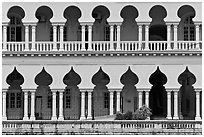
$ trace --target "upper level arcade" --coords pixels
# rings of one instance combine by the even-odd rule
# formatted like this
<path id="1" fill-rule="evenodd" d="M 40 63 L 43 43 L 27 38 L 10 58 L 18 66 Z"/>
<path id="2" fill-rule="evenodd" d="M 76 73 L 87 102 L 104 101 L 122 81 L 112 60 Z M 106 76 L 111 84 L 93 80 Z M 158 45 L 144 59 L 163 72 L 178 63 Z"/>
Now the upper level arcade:
<path id="1" fill-rule="evenodd" d="M 136 52 L 134 53 L 149 52 L 154 53 L 157 51 L 162 51 L 162 53 L 191 52 L 201 53 L 202 46 L 201 43 L 202 27 L 201 23 L 202 19 L 201 10 L 201 3 L 197 2 L 183 3 L 178 3 L 174 2 L 170 3 L 127 3 L 123 2 L 111 3 L 89 3 L 85 2 L 77 3 L 56 3 L 25 3 L 21 2 L 15 3 L 4 2 L 2 5 L 3 37 L 3 54 L 21 52 L 39 52 L 37 53 L 57 51 L 55 53 L 71 52 L 84 53 L 108 51 L 117 53 L 122 52 Z"/>

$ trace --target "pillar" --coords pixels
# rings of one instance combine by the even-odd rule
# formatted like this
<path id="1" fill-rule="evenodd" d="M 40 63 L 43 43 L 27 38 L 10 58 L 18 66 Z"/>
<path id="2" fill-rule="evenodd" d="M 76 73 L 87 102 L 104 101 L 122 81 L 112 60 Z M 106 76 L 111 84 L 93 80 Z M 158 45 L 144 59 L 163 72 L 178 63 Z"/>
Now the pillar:
<path id="1" fill-rule="evenodd" d="M 171 90 L 167 90 L 167 119 L 172 119 L 171 112 Z"/>
<path id="2" fill-rule="evenodd" d="M 29 26 L 27 25 L 25 25 L 25 47 L 24 51 L 29 51 Z"/>
<path id="3" fill-rule="evenodd" d="M 64 90 L 59 90 L 59 115 L 58 120 L 60 121 L 64 120 L 63 109 L 63 94 Z"/>
<path id="4" fill-rule="evenodd" d="M 149 50 L 149 24 L 145 24 L 145 46 L 144 50 Z"/>
<path id="5" fill-rule="evenodd" d="M 7 51 L 7 44 L 6 46 L 7 42 L 7 26 L 5 25 L 3 25 L 3 51 Z"/>
<path id="6" fill-rule="evenodd" d="M 195 26 L 196 30 L 195 28 L 196 34 L 196 46 L 195 44 L 196 47 L 194 48 L 199 49 L 200 48 L 199 45 L 199 36 L 200 32 L 199 31 L 199 25 L 201 24 L 195 23 Z"/>
<path id="7" fill-rule="evenodd" d="M 116 50 L 121 50 L 120 45 L 120 30 L 121 24 L 117 24 L 117 46 Z"/>
<path id="8" fill-rule="evenodd" d="M 85 91 L 83 90 L 81 90 L 81 113 L 80 120 L 84 120 L 85 118 Z"/>
<path id="9" fill-rule="evenodd" d="M 114 25 L 112 23 L 110 26 L 110 49 L 108 50 L 113 51 L 114 49 L 113 41 L 114 29 Z"/>
<path id="10" fill-rule="evenodd" d="M 171 50 L 171 24 L 167 24 L 167 50 Z"/>
<path id="11" fill-rule="evenodd" d="M 92 51 L 92 24 L 89 24 L 88 27 L 88 51 Z"/>
<path id="12" fill-rule="evenodd" d="M 31 92 L 31 111 L 30 120 L 34 121 L 35 119 L 35 91 L 33 90 L 29 91 Z"/>
<path id="13" fill-rule="evenodd" d="M 24 92 L 24 115 L 23 120 L 29 120 L 28 115 L 28 91 L 26 90 L 22 91 Z"/>
<path id="14" fill-rule="evenodd" d="M 52 116 L 51 120 L 57 120 L 56 111 L 56 92 L 58 91 L 53 90 L 52 93 Z"/>
<path id="15" fill-rule="evenodd" d="M 36 51 L 35 47 L 36 37 L 35 38 L 36 34 L 36 25 L 32 25 L 32 44 L 31 51 Z"/>
<path id="16" fill-rule="evenodd" d="M 92 119 L 92 113 L 91 115 L 92 109 L 92 91 L 90 90 L 88 90 L 88 110 L 87 119 Z"/>
<path id="17" fill-rule="evenodd" d="M 2 96 L 3 100 L 2 101 L 3 105 L 2 116 L 2 121 L 3 121 L 7 120 L 6 109 L 6 90 L 3 90 Z"/>
<path id="18" fill-rule="evenodd" d="M 142 96 L 143 90 L 138 90 L 139 102 L 139 108 L 142 107 Z"/>
<path id="19" fill-rule="evenodd" d="M 145 91 L 145 103 L 148 108 L 149 106 L 149 91 Z"/>
<path id="20" fill-rule="evenodd" d="M 110 96 L 110 115 L 113 115 L 113 99 L 114 91 L 110 90 L 109 94 Z"/>
<path id="21" fill-rule="evenodd" d="M 178 24 L 174 24 L 173 27 L 174 25 L 174 48 L 172 49 L 177 50 L 178 50 L 177 43 L 177 32 Z"/>
<path id="22" fill-rule="evenodd" d="M 62 25 L 60 25 L 60 46 L 59 51 L 64 51 L 63 44 L 63 39 L 64 41 L 63 35 L 64 37 L 63 32 L 64 26 Z"/>
<path id="23" fill-rule="evenodd" d="M 201 120 L 200 113 L 200 92 L 202 91 L 198 90 L 195 90 L 196 94 L 196 113 L 195 120 Z"/>
<path id="24" fill-rule="evenodd" d="M 121 111 L 120 108 L 120 91 L 119 90 L 115 92 L 117 92 L 117 105 L 116 112 L 120 112 Z"/>
<path id="25" fill-rule="evenodd" d="M 178 91 L 176 89 L 174 92 L 174 114 L 173 119 L 179 119 L 178 114 Z"/>
<path id="26" fill-rule="evenodd" d="M 52 51 L 57 51 L 57 25 L 53 25 L 53 47 Z"/>
<path id="27" fill-rule="evenodd" d="M 142 24 L 138 24 L 139 26 L 138 33 L 139 33 L 138 37 L 139 43 L 139 48 L 141 51 L 142 47 Z"/>
<path id="28" fill-rule="evenodd" d="M 80 50 L 85 51 L 86 50 L 85 47 L 85 25 L 83 25 L 81 26 L 82 32 L 82 36 L 81 34 L 82 38 L 81 37 L 82 40 L 82 49 Z"/>

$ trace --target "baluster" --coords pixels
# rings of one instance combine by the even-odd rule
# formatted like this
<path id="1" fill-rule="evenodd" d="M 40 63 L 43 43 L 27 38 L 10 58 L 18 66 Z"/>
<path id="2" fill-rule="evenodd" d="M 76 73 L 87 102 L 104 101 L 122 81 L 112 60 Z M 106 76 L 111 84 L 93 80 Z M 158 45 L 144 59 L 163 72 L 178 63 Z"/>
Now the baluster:
<path id="1" fill-rule="evenodd" d="M 71 51 L 71 41 L 70 43 L 69 41 L 68 46 L 69 51 Z"/>

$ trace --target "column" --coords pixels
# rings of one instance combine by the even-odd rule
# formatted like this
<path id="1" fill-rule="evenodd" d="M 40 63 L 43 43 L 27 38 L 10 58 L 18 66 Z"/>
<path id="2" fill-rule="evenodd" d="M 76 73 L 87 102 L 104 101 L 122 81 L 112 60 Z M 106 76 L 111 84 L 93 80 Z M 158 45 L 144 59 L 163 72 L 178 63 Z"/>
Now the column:
<path id="1" fill-rule="evenodd" d="M 117 24 L 117 46 L 116 50 L 121 50 L 120 45 L 120 31 L 121 23 L 119 24 Z"/>
<path id="2" fill-rule="evenodd" d="M 56 111 L 56 92 L 58 91 L 53 90 L 52 93 L 52 116 L 51 120 L 57 120 Z"/>
<path id="3" fill-rule="evenodd" d="M 113 42 L 114 29 L 114 25 L 112 23 L 110 26 L 110 49 L 108 50 L 113 51 L 114 49 L 113 45 L 114 47 Z"/>
<path id="4" fill-rule="evenodd" d="M 81 90 L 81 113 L 80 120 L 84 120 L 85 118 L 85 91 L 83 90 Z"/>
<path id="5" fill-rule="evenodd" d="M 139 49 L 142 49 L 142 24 L 138 24 L 139 26 L 138 33 L 139 35 L 138 34 L 139 45 Z"/>
<path id="6" fill-rule="evenodd" d="M 29 92 L 31 92 L 31 111 L 30 120 L 34 121 L 35 119 L 35 91 L 33 90 Z"/>
<path id="7" fill-rule="evenodd" d="M 3 105 L 2 116 L 2 121 L 3 121 L 7 120 L 6 111 L 6 90 L 3 90 L 2 96 L 3 100 L 2 101 Z"/>
<path id="8" fill-rule="evenodd" d="M 87 119 L 92 119 L 92 113 L 91 115 L 92 110 L 91 112 L 92 108 L 92 91 L 90 89 L 88 92 L 88 114 Z"/>
<path id="9" fill-rule="evenodd" d="M 149 106 L 149 91 L 145 91 L 145 103 L 148 108 Z"/>
<path id="10" fill-rule="evenodd" d="M 117 93 L 117 107 L 116 112 L 120 112 L 121 111 L 120 108 L 120 91 L 116 91 Z"/>
<path id="11" fill-rule="evenodd" d="M 110 90 L 109 95 L 110 93 L 110 115 L 113 115 L 113 99 L 114 91 Z"/>
<path id="12" fill-rule="evenodd" d="M 92 51 L 92 24 L 89 24 L 88 27 L 88 51 Z"/>
<path id="13" fill-rule="evenodd" d="M 167 24 L 167 50 L 171 50 L 171 24 Z"/>
<path id="14" fill-rule="evenodd" d="M 142 95 L 143 91 L 142 90 L 138 90 L 138 94 L 139 98 L 138 96 L 139 100 L 139 108 L 142 107 Z"/>
<path id="15" fill-rule="evenodd" d="M 80 50 L 85 51 L 86 50 L 85 47 L 85 25 L 81 25 L 82 33 L 81 37 L 82 36 L 81 40 L 82 38 L 82 49 Z"/>
<path id="16" fill-rule="evenodd" d="M 174 93 L 174 114 L 173 119 L 179 119 L 178 114 L 178 91 L 175 90 Z"/>
<path id="17" fill-rule="evenodd" d="M 171 112 L 171 90 L 167 90 L 167 119 L 172 119 Z"/>
<path id="18" fill-rule="evenodd" d="M 35 47 L 36 37 L 35 38 L 36 34 L 36 25 L 32 25 L 32 44 L 31 51 L 36 51 Z"/>
<path id="19" fill-rule="evenodd" d="M 200 92 L 202 91 L 198 90 L 195 90 L 196 94 L 196 113 L 195 120 L 201 120 L 200 113 Z"/>
<path id="20" fill-rule="evenodd" d="M 145 46 L 144 50 L 149 50 L 149 24 L 145 24 Z"/>
<path id="21" fill-rule="evenodd" d="M 6 47 L 7 41 L 7 26 L 5 25 L 3 25 L 3 51 L 7 51 L 7 45 Z"/>
<path id="22" fill-rule="evenodd" d="M 25 25 L 25 47 L 24 51 L 28 51 L 29 49 L 29 26 L 27 25 Z"/>
<path id="23" fill-rule="evenodd" d="M 57 25 L 53 25 L 53 47 L 52 51 L 57 51 Z"/>
<path id="24" fill-rule="evenodd" d="M 177 25 L 179 24 L 174 24 L 174 48 L 172 49 L 177 50 L 178 50 L 177 43 Z"/>
<path id="25" fill-rule="evenodd" d="M 63 109 L 63 94 L 64 90 L 59 90 L 59 115 L 58 120 L 60 121 L 64 120 Z"/>
<path id="26" fill-rule="evenodd" d="M 199 32 L 200 34 L 199 30 L 199 26 L 200 24 L 195 23 L 196 33 L 196 43 L 195 48 L 198 49 L 199 49 Z"/>
<path id="27" fill-rule="evenodd" d="M 23 120 L 29 120 L 28 115 L 28 91 L 26 90 L 22 91 L 24 92 L 24 115 Z"/>
<path id="28" fill-rule="evenodd" d="M 63 39 L 64 34 L 63 33 L 64 25 L 60 25 L 60 46 L 59 51 L 64 51 L 63 44 L 63 43 L 64 37 Z"/>

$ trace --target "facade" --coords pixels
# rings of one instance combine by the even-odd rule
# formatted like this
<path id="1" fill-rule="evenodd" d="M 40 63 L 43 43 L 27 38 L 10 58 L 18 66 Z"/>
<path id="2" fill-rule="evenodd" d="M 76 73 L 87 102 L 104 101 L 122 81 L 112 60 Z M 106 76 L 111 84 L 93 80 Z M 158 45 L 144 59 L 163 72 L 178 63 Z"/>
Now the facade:
<path id="1" fill-rule="evenodd" d="M 182 2 L 160 3 L 153 2 L 145 3 L 127 3 L 123 2 L 107 3 L 103 2 L 95 3 L 78 2 L 68 3 L 63 2 L 57 3 L 42 3 L 4 2 L 2 5 L 2 34 L 3 38 L 2 47 L 2 100 L 3 104 L 2 111 L 2 118 L 4 122 L 17 120 L 28 121 L 48 120 L 52 121 L 56 121 L 96 119 L 101 117 L 112 116 L 119 111 L 124 113 L 130 111 L 134 112 L 143 105 L 150 107 L 152 111 L 152 115 L 149 120 L 201 120 L 202 115 L 202 97 L 201 93 L 202 83 L 202 10 L 201 3 L 197 2 Z"/>

